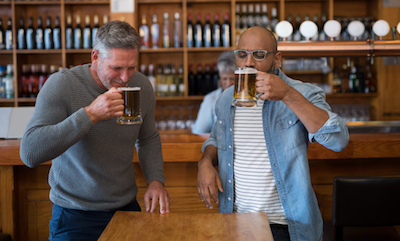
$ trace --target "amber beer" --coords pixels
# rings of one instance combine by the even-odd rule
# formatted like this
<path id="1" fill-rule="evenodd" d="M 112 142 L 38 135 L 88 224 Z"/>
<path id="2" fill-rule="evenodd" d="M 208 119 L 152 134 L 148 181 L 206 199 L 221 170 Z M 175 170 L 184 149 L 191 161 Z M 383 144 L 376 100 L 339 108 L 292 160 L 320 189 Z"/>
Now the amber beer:
<path id="1" fill-rule="evenodd" d="M 257 103 L 256 94 L 256 87 L 255 85 L 257 73 L 257 69 L 246 67 L 241 68 L 237 68 L 235 71 L 235 80 L 234 99 L 233 103 L 235 106 L 246 107 L 252 107 Z"/>
<path id="2" fill-rule="evenodd" d="M 124 101 L 124 111 L 123 115 L 117 118 L 117 123 L 120 124 L 141 124 L 142 122 L 141 112 L 140 101 L 140 94 L 141 88 L 139 87 L 121 87 L 117 89 L 119 89 L 123 90 L 121 94 L 122 94 L 122 98 Z"/>

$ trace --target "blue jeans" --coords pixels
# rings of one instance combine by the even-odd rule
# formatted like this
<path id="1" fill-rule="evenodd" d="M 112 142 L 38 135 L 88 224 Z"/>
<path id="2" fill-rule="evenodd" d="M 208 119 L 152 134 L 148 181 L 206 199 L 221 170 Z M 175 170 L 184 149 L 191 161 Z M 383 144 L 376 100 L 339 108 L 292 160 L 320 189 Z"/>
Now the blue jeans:
<path id="1" fill-rule="evenodd" d="M 274 224 L 272 224 L 270 225 L 272 234 L 275 241 L 290 241 L 289 231 L 288 230 L 288 226 L 286 225 Z"/>
<path id="2" fill-rule="evenodd" d="M 52 217 L 49 224 L 50 233 L 49 240 L 52 241 L 81 241 L 94 241 L 98 239 L 116 211 L 142 211 L 137 201 L 135 201 L 119 209 L 111 211 L 87 211 L 64 208 L 53 203 L 53 208 Z"/>

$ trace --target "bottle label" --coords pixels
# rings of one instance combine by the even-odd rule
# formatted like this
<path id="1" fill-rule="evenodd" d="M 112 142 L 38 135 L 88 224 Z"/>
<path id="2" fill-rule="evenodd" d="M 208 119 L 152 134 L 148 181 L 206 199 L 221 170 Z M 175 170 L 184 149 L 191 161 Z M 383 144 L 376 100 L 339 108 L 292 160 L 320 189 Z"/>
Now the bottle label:
<path id="1" fill-rule="evenodd" d="M 53 31 L 53 35 L 54 49 L 60 49 L 61 47 L 61 43 L 60 39 L 61 39 L 60 33 L 60 29 L 56 28 Z"/>
<path id="2" fill-rule="evenodd" d="M 36 45 L 37 49 L 42 49 L 44 48 L 43 37 L 43 33 L 42 29 L 37 29 L 36 32 Z"/>

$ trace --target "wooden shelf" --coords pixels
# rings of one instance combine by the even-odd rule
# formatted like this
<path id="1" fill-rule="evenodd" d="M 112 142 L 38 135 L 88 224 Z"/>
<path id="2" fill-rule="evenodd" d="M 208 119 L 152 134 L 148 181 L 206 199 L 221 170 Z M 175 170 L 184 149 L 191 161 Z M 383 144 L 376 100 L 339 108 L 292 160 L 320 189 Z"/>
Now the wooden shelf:
<path id="1" fill-rule="evenodd" d="M 62 52 L 62 50 L 60 49 L 34 49 L 30 50 L 26 49 L 17 49 L 16 52 L 18 54 L 61 54 Z"/>
<path id="2" fill-rule="evenodd" d="M 357 98 L 361 97 L 362 98 L 367 98 L 376 97 L 379 95 L 375 92 L 371 93 L 343 93 L 329 94 L 328 93 L 327 98 Z"/>
<path id="3" fill-rule="evenodd" d="M 15 1 L 15 5 L 59 5 L 62 3 L 59 1 Z"/>
<path id="4" fill-rule="evenodd" d="M 304 55 L 309 56 L 326 56 L 324 57 L 343 56 L 347 57 L 350 56 L 381 56 L 400 55 L 400 40 L 391 40 L 387 41 L 373 40 L 369 40 L 367 41 L 280 41 L 278 44 L 278 51 L 284 53 L 284 56 L 300 56 L 304 57 Z"/>

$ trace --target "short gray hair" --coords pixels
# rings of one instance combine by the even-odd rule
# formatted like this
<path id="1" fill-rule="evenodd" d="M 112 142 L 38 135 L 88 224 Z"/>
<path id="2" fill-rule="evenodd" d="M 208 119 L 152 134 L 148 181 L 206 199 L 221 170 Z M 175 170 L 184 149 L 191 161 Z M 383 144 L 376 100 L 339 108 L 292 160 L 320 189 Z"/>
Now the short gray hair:
<path id="1" fill-rule="evenodd" d="M 93 49 L 98 51 L 102 57 L 106 57 L 109 50 L 114 48 L 133 49 L 137 49 L 139 52 L 140 46 L 140 39 L 138 34 L 136 30 L 128 23 L 116 20 L 107 23 L 100 27 L 98 31 L 93 45 Z"/>
<path id="2" fill-rule="evenodd" d="M 222 52 L 218 59 L 217 64 L 219 74 L 224 73 L 234 73 L 234 72 L 236 68 L 236 60 L 235 55 L 233 51 L 224 51 L 226 52 Z"/>

